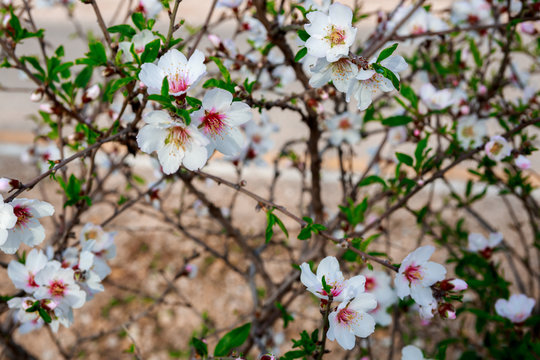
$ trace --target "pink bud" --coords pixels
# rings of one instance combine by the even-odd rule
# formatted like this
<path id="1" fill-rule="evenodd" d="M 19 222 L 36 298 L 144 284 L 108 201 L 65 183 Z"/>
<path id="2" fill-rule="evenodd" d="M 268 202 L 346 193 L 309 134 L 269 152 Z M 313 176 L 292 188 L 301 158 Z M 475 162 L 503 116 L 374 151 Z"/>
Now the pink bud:
<path id="1" fill-rule="evenodd" d="M 418 137 L 420 135 L 420 131 L 419 129 L 415 129 L 413 132 L 414 136 Z"/>
<path id="2" fill-rule="evenodd" d="M 221 39 L 216 35 L 212 34 L 209 34 L 208 37 L 209 41 L 216 47 L 219 47 L 221 43 Z"/>
<path id="3" fill-rule="evenodd" d="M 536 33 L 535 25 L 534 22 L 530 21 L 526 22 L 523 22 L 519 24 L 519 28 L 521 31 L 522 32 L 526 34 L 533 35 Z"/>
<path id="4" fill-rule="evenodd" d="M 485 95 L 487 92 L 487 87 L 485 85 L 481 84 L 482 85 L 479 85 L 478 91 L 479 95 Z"/>
<path id="5" fill-rule="evenodd" d="M 95 99 L 99 96 L 100 90 L 99 86 L 96 84 L 86 90 L 83 96 L 83 98 L 86 98 L 87 102 Z"/>
<path id="6" fill-rule="evenodd" d="M 10 182 L 11 180 L 7 178 L 0 178 L 0 191 L 3 192 L 10 190 L 11 188 Z"/>
<path id="7" fill-rule="evenodd" d="M 531 163 L 529 159 L 522 155 L 520 155 L 515 159 L 515 163 L 518 168 L 522 170 L 525 170 L 530 168 L 531 167 Z"/>
<path id="8" fill-rule="evenodd" d="M 447 312 L 446 310 L 445 317 L 448 319 L 452 320 L 456 319 L 456 315 L 455 311 L 449 310 Z"/>
<path id="9" fill-rule="evenodd" d="M 448 281 L 453 285 L 453 291 L 462 291 L 467 289 L 468 287 L 467 283 L 463 280 L 458 278 Z"/>
<path id="10" fill-rule="evenodd" d="M 417 183 L 419 186 L 423 186 L 425 183 L 426 182 L 422 179 L 419 179 L 417 182 Z"/>
<path id="11" fill-rule="evenodd" d="M 460 110 L 461 114 L 466 115 L 468 115 L 470 112 L 470 107 L 468 105 L 464 105 L 460 107 Z"/>
<path id="12" fill-rule="evenodd" d="M 39 110 L 49 114 L 51 114 L 53 113 L 52 106 L 51 104 L 42 104 L 39 106 Z"/>
<path id="13" fill-rule="evenodd" d="M 40 89 L 38 89 L 32 93 L 30 97 L 30 100 L 33 102 L 40 102 L 43 97 L 43 91 Z"/>

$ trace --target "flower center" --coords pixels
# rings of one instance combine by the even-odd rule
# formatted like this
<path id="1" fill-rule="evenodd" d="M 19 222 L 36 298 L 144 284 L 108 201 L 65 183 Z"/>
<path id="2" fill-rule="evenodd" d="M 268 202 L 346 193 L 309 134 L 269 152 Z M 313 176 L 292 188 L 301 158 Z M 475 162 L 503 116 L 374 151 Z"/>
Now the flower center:
<path id="1" fill-rule="evenodd" d="M 352 128 L 351 124 L 348 118 L 343 118 L 345 119 L 340 120 L 338 127 L 343 130 L 348 130 Z"/>
<path id="2" fill-rule="evenodd" d="M 220 135 L 223 131 L 226 125 L 224 121 L 226 117 L 225 114 L 219 113 L 212 109 L 209 111 L 205 110 L 205 116 L 203 117 L 201 127 L 203 127 L 205 133 L 213 137 Z"/>
<path id="3" fill-rule="evenodd" d="M 171 75 L 173 76 L 169 75 L 167 77 L 169 85 L 169 92 L 172 93 L 184 92 L 188 89 L 189 85 L 187 75 L 180 72 L 178 72 Z"/>
<path id="4" fill-rule="evenodd" d="M 366 277 L 365 288 L 366 291 L 370 291 L 374 289 L 376 287 L 376 283 L 375 278 L 371 277 Z"/>
<path id="5" fill-rule="evenodd" d="M 342 45 L 346 43 L 345 42 L 346 35 L 344 30 L 337 28 L 333 25 L 332 26 L 326 38 L 327 39 L 329 40 L 331 47 L 338 45 Z"/>
<path id="6" fill-rule="evenodd" d="M 344 287 L 342 283 L 335 281 L 337 282 L 327 283 L 331 288 L 330 295 L 333 295 L 331 296 L 336 297 L 340 295 L 343 290 Z M 329 294 L 324 290 L 325 289 L 321 290 L 321 294 L 326 296 Z"/>
<path id="7" fill-rule="evenodd" d="M 471 138 L 474 137 L 475 133 L 474 132 L 474 127 L 472 126 L 467 126 L 462 129 L 462 135 L 467 138 Z"/>
<path id="8" fill-rule="evenodd" d="M 50 284 L 49 291 L 50 294 L 57 297 L 64 296 L 65 291 L 67 287 L 61 280 L 56 280 Z"/>
<path id="9" fill-rule="evenodd" d="M 86 240 L 95 239 L 97 239 L 98 235 L 97 231 L 95 230 L 91 230 L 87 232 L 86 231 L 85 236 Z"/>
<path id="10" fill-rule="evenodd" d="M 490 153 L 494 155 L 498 155 L 502 149 L 503 147 L 503 145 L 497 142 L 495 142 L 491 148 L 490 151 Z"/>
<path id="11" fill-rule="evenodd" d="M 257 134 L 252 137 L 252 142 L 256 144 L 259 144 L 262 140 L 262 139 L 261 135 Z"/>
<path id="12" fill-rule="evenodd" d="M 337 315 L 337 319 L 339 323 L 343 324 L 347 324 L 351 322 L 356 316 L 356 312 L 347 308 L 344 308 L 339 311 Z"/>
<path id="13" fill-rule="evenodd" d="M 180 126 L 176 126 L 169 129 L 169 134 L 165 141 L 166 145 L 167 144 L 172 142 L 178 149 L 182 148 L 184 150 L 187 143 L 189 142 L 190 136 L 188 132 L 185 128 Z"/>
<path id="14" fill-rule="evenodd" d="M 411 283 L 414 281 L 423 279 L 423 276 L 420 270 L 422 268 L 418 265 L 416 265 L 412 264 L 407 267 L 404 273 L 405 276 L 407 280 Z"/>
<path id="15" fill-rule="evenodd" d="M 412 26 L 411 33 L 414 34 L 421 34 L 425 33 L 425 27 L 423 25 L 419 24 L 415 24 Z"/>
<path id="16" fill-rule="evenodd" d="M 14 208 L 14 213 L 17 218 L 17 222 L 15 226 L 15 227 L 20 228 L 26 226 L 32 217 L 31 213 L 29 208 L 18 205 L 17 204 Z"/>
<path id="17" fill-rule="evenodd" d="M 467 20 L 469 24 L 473 25 L 479 22 L 479 17 L 475 15 L 470 14 L 469 16 L 468 14 Z"/>
<path id="18" fill-rule="evenodd" d="M 27 281 L 27 285 L 31 287 L 36 287 L 36 288 L 40 286 L 35 282 L 34 275 L 35 274 L 29 274 L 28 280 Z"/>

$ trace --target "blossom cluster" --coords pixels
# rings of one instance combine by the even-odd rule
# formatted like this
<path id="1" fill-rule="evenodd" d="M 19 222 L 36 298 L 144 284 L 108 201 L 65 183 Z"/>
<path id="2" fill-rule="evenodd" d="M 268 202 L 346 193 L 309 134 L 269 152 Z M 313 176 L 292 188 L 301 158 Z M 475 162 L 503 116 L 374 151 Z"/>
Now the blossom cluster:
<path id="1" fill-rule="evenodd" d="M 16 288 L 25 292 L 24 296 L 11 298 L 8 302 L 8 307 L 14 311 L 15 320 L 20 323 L 19 332 L 24 333 L 40 328 L 47 322 L 53 331 L 57 331 L 60 324 L 68 328 L 73 322 L 73 309 L 80 308 L 97 293 L 104 291 L 102 280 L 110 274 L 111 270 L 106 262 L 116 255 L 116 247 L 114 243 L 114 233 L 105 232 L 100 226 L 88 223 L 81 230 L 79 248 L 73 247 L 66 248 L 61 254 L 57 254 L 49 247 L 46 252 L 35 248 L 20 260 L 12 260 L 8 266 L 8 275 Z"/>

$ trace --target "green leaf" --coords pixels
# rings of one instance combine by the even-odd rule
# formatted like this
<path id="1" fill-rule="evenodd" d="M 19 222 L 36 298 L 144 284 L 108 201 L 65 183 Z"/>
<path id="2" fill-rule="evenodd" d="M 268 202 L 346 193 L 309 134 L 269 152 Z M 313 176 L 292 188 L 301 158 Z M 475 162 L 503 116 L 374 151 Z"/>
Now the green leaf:
<path id="1" fill-rule="evenodd" d="M 186 102 L 193 108 L 200 108 L 202 105 L 202 101 L 196 98 L 191 97 L 187 96 L 186 97 Z"/>
<path id="2" fill-rule="evenodd" d="M 203 88 L 207 88 L 216 87 L 221 88 L 230 92 L 234 95 L 236 92 L 234 83 L 228 83 L 222 80 L 211 78 L 212 79 L 208 79 L 203 85 Z"/>
<path id="3" fill-rule="evenodd" d="M 156 60 L 159 53 L 160 43 L 161 40 L 158 38 L 145 45 L 145 49 L 142 55 L 141 56 L 141 62 L 144 63 L 153 62 Z"/>
<path id="4" fill-rule="evenodd" d="M 325 276 L 323 275 L 321 280 L 322 282 L 322 287 L 324 291 L 328 294 L 330 294 L 332 289 L 332 287 L 327 284 L 326 281 Z"/>
<path id="5" fill-rule="evenodd" d="M 191 342 L 194 348 L 196 353 L 204 358 L 208 356 L 208 348 L 206 343 L 205 343 L 201 340 L 195 337 L 194 336 L 191 340 Z"/>
<path id="6" fill-rule="evenodd" d="M 275 223 L 275 218 L 272 213 L 272 209 L 267 212 L 267 226 L 265 232 L 265 242 L 268 243 L 271 239 L 273 235 L 273 226 Z"/>
<path id="7" fill-rule="evenodd" d="M 89 65 L 82 69 L 79 73 L 75 79 L 75 83 L 76 87 L 83 89 L 87 86 L 92 76 L 93 72 L 93 66 Z"/>
<path id="8" fill-rule="evenodd" d="M 308 48 L 304 47 L 300 49 L 295 56 L 294 60 L 295 62 L 299 62 L 307 53 L 307 49 Z"/>
<path id="9" fill-rule="evenodd" d="M 103 65 L 107 63 L 107 57 L 104 45 L 100 42 L 94 42 L 89 44 L 89 49 L 90 51 L 86 54 L 90 59 L 94 61 L 96 65 Z"/>
<path id="10" fill-rule="evenodd" d="M 387 185 L 385 181 L 380 177 L 376 175 L 371 175 L 366 177 L 357 185 L 360 187 L 366 186 L 375 183 L 380 183 L 386 190 L 387 186 Z"/>
<path id="11" fill-rule="evenodd" d="M 136 12 L 132 14 L 131 18 L 135 26 L 140 30 L 142 30 L 146 28 L 146 22 L 143 14 L 139 12 Z"/>
<path id="12" fill-rule="evenodd" d="M 406 154 L 398 152 L 395 153 L 398 160 L 400 162 L 412 167 L 413 165 L 413 158 L 410 156 Z"/>
<path id="13" fill-rule="evenodd" d="M 413 121 L 411 117 L 403 115 L 396 115 L 382 120 L 382 124 L 386 126 L 393 127 L 405 125 Z"/>
<path id="14" fill-rule="evenodd" d="M 242 345 L 247 339 L 250 333 L 251 323 L 246 324 L 232 330 L 223 336 L 219 341 L 214 351 L 214 357 L 221 356 L 228 356 L 233 349 L 238 347 Z"/>
<path id="15" fill-rule="evenodd" d="M 398 79 L 396 75 L 392 71 L 381 65 L 376 63 L 372 64 L 372 65 L 375 71 L 380 74 L 389 79 L 392 83 L 395 88 L 395 89 L 399 90 L 400 88 L 400 84 Z"/>
<path id="16" fill-rule="evenodd" d="M 391 46 L 383 50 L 379 55 L 376 61 L 376 63 L 380 63 L 383 60 L 391 56 L 396 49 L 398 45 L 398 43 L 396 43 Z"/>
<path id="17" fill-rule="evenodd" d="M 109 33 L 119 33 L 124 36 L 130 38 L 132 37 L 136 34 L 136 30 L 131 27 L 130 25 L 125 24 L 122 24 L 118 25 L 112 26 L 107 29 Z"/>
<path id="18" fill-rule="evenodd" d="M 475 62 L 478 67 L 481 67 L 483 63 L 483 61 L 480 52 L 473 39 L 469 39 L 469 44 L 471 52 L 473 56 Z"/>
<path id="19" fill-rule="evenodd" d="M 169 84 L 167 76 L 165 76 L 162 81 L 161 92 L 161 96 L 166 97 L 170 96 L 169 95 Z"/>
<path id="20" fill-rule="evenodd" d="M 301 29 L 302 30 L 298 30 L 297 33 L 300 39 L 305 42 L 306 41 L 310 38 L 310 35 L 305 30 Z"/>
<path id="21" fill-rule="evenodd" d="M 104 91 L 103 98 L 105 101 L 112 102 L 113 99 L 116 92 L 123 87 L 127 85 L 132 81 L 136 79 L 133 77 L 125 77 L 127 78 L 122 78 L 114 80 L 108 83 Z"/>
<path id="22" fill-rule="evenodd" d="M 416 109 L 418 108 L 418 98 L 416 94 L 414 92 L 411 87 L 407 86 L 402 86 L 401 91 L 400 91 L 402 96 L 403 96 L 410 101 L 412 107 Z"/>
<path id="23" fill-rule="evenodd" d="M 38 310 L 38 312 L 40 316 L 44 321 L 47 324 L 52 322 L 52 319 L 48 312 L 44 309 L 40 307 Z"/>
<path id="24" fill-rule="evenodd" d="M 222 75 L 224 79 L 227 83 L 231 83 L 231 77 L 229 72 L 227 68 L 225 67 L 220 59 L 216 57 L 210 57 L 211 60 L 216 64 Z"/>
<path id="25" fill-rule="evenodd" d="M 176 113 L 183 118 L 186 125 L 190 125 L 191 121 L 190 113 L 186 109 L 176 108 Z"/>
<path id="26" fill-rule="evenodd" d="M 311 226 L 305 226 L 300 232 L 297 238 L 300 240 L 306 240 L 310 238 L 311 238 Z"/>

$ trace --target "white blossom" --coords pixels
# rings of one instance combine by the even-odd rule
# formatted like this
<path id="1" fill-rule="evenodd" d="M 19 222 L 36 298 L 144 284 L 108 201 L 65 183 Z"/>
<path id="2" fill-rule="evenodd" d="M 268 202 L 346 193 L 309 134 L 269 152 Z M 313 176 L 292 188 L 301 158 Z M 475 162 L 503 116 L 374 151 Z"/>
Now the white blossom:
<path id="1" fill-rule="evenodd" d="M 486 135 L 486 130 L 485 121 L 477 119 L 476 116 L 469 116 L 460 118 L 457 124 L 456 133 L 457 139 L 460 145 L 464 149 L 475 148 L 482 145 L 484 136 Z"/>
<path id="2" fill-rule="evenodd" d="M 344 141 L 351 145 L 357 144 L 360 140 L 360 132 L 362 124 L 362 117 L 357 113 L 346 112 L 333 117 L 326 121 L 326 124 L 330 133 L 330 143 L 334 146 L 340 146 Z"/>
<path id="3" fill-rule="evenodd" d="M 472 252 L 480 252 L 484 251 L 489 248 L 489 249 L 493 249 L 501 243 L 503 239 L 503 235 L 498 232 L 496 233 L 490 233 L 487 240 L 482 234 L 476 233 L 470 233 L 468 236 L 468 250 Z"/>
<path id="4" fill-rule="evenodd" d="M 318 58 L 325 57 L 328 62 L 333 62 L 337 60 L 341 57 L 349 55 L 349 49 L 355 39 L 357 29 L 352 26 L 352 10 L 348 7 L 339 3 L 334 3 L 329 8 L 329 14 L 318 11 L 308 13 L 306 16 L 310 23 L 305 26 L 305 30 L 311 36 L 306 42 L 306 47 L 309 54 Z"/>
<path id="5" fill-rule="evenodd" d="M 490 159 L 495 161 L 499 161 L 511 154 L 512 148 L 508 142 L 504 137 L 496 135 L 491 137 L 489 142 L 485 146 L 485 150 L 486 154 Z"/>
<path id="6" fill-rule="evenodd" d="M 355 346 L 356 336 L 364 338 L 372 334 L 375 328 L 375 322 L 372 316 L 368 312 L 374 309 L 377 305 L 374 294 L 362 293 L 358 293 L 352 301 L 348 302 L 342 302 L 335 311 L 329 314 L 328 320 L 329 322 L 329 329 L 327 335 L 328 339 L 332 341 L 336 340 L 344 349 L 351 350 Z"/>
<path id="7" fill-rule="evenodd" d="M 446 274 L 446 269 L 441 265 L 434 262 L 428 261 L 435 250 L 433 246 L 429 245 L 418 248 L 408 255 L 402 262 L 395 280 L 395 284 L 398 296 L 402 299 L 409 294 L 417 304 L 424 306 L 429 304 L 433 299 L 432 289 L 429 287 L 437 282 L 443 280 Z"/>
<path id="8" fill-rule="evenodd" d="M 510 296 L 509 300 L 503 299 L 498 299 L 495 304 L 495 307 L 497 314 L 512 321 L 514 323 L 521 323 L 525 321 L 531 314 L 536 302 L 534 298 L 530 298 L 523 294 L 514 294 Z"/>
<path id="9" fill-rule="evenodd" d="M 417 347 L 413 345 L 408 345 L 404 347 L 403 347 L 401 352 L 402 356 L 401 360 L 423 360 L 425 359 L 421 350 Z"/>
<path id="10" fill-rule="evenodd" d="M 6 241 L 0 245 L 0 250 L 8 254 L 14 254 L 23 242 L 30 247 L 38 245 L 45 239 L 45 231 L 38 219 L 44 217 L 53 215 L 54 211 L 54 207 L 50 204 L 46 202 L 33 199 L 16 198 L 10 204 L 13 208 L 13 213 L 17 219 L 16 224 L 11 228 L 7 230 L 8 234 Z M 11 221 L 12 217 L 7 220 Z"/>
<path id="11" fill-rule="evenodd" d="M 191 86 L 194 86 L 206 72 L 206 65 L 204 65 L 205 56 L 201 51 L 197 50 L 192 55 L 189 60 L 179 51 L 175 49 L 171 49 L 160 58 L 157 65 L 150 63 L 144 63 L 141 67 L 139 78 L 148 88 L 148 94 L 160 94 L 162 86 L 163 80 L 166 76 L 169 87 L 169 95 L 178 96 L 187 92 Z"/>
<path id="12" fill-rule="evenodd" d="M 350 101 L 350 97 L 352 96 L 358 101 L 358 109 L 363 110 L 367 109 L 372 102 L 372 98 L 381 92 L 389 92 L 395 89 L 395 88 L 391 80 L 378 73 L 373 69 L 367 69 L 369 70 L 360 69 L 356 77 L 356 81 L 351 81 L 347 94 L 347 101 Z M 381 61 L 380 65 L 381 65 L 394 73 L 399 81 L 399 73 L 407 69 L 408 65 L 404 59 L 404 58 L 398 55 L 393 55 Z M 377 60 L 374 57 L 368 64 L 372 64 Z"/>
<path id="13" fill-rule="evenodd" d="M 449 89 L 437 90 L 431 83 L 425 83 L 420 89 L 420 97 L 429 109 L 434 110 L 442 110 L 450 106 L 454 103 L 455 99 L 453 97 L 452 91 Z"/>
<path id="14" fill-rule="evenodd" d="M 138 10 L 142 11 L 146 16 L 150 18 L 154 18 L 160 13 L 163 8 L 163 6 L 159 0 L 139 0 L 139 5 Z"/>
<path id="15" fill-rule="evenodd" d="M 36 283 L 35 278 L 36 274 L 46 266 L 48 262 L 47 256 L 40 250 L 34 248 L 27 255 L 24 264 L 15 260 L 11 261 L 8 266 L 8 275 L 16 288 L 23 290 L 27 293 L 31 294 L 39 288 L 39 285 Z"/>
<path id="16" fill-rule="evenodd" d="M 147 114 L 144 118 L 146 125 L 140 129 L 137 138 L 137 143 L 143 152 L 150 154 L 156 151 L 161 165 L 165 174 L 171 174 L 177 172 L 181 165 L 190 170 L 197 170 L 201 168 L 205 165 L 208 158 L 208 154 L 206 146 L 210 142 L 199 131 L 195 124 L 186 125 L 182 121 L 174 119 L 165 111 L 154 111 Z"/>
<path id="17" fill-rule="evenodd" d="M 217 88 L 209 91 L 204 96 L 201 109 L 192 114 L 193 125 L 197 127 L 210 141 L 209 154 L 211 154 L 214 148 L 226 155 L 236 155 L 241 151 L 245 143 L 245 139 L 239 128 L 239 126 L 249 121 L 252 117 L 251 109 L 247 104 L 240 102 L 233 102 L 233 97 L 231 93 L 222 89 Z"/>

